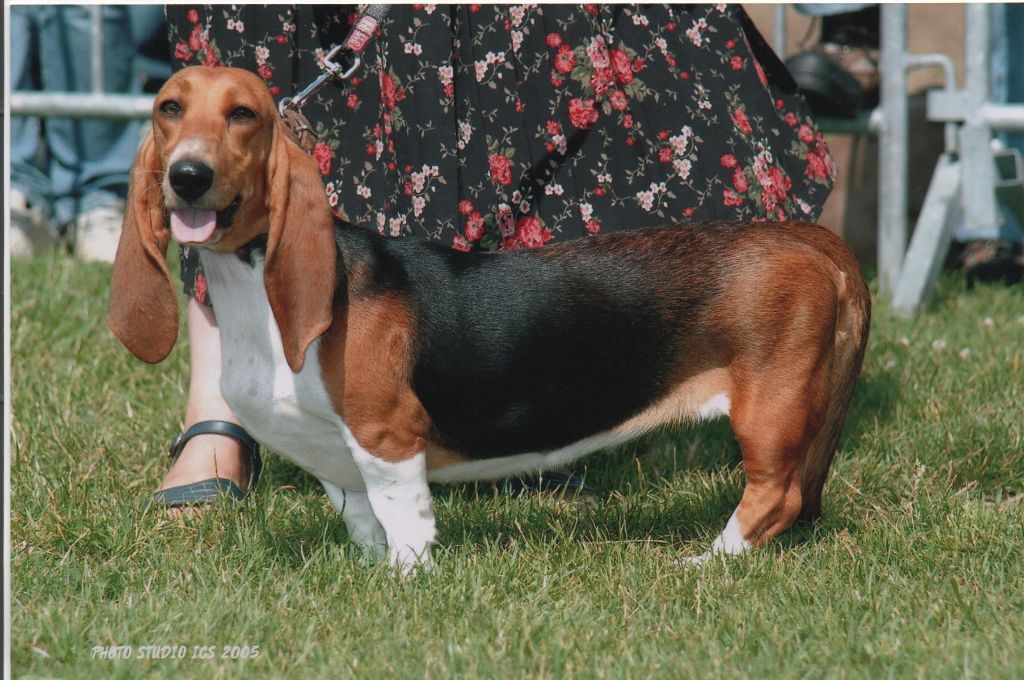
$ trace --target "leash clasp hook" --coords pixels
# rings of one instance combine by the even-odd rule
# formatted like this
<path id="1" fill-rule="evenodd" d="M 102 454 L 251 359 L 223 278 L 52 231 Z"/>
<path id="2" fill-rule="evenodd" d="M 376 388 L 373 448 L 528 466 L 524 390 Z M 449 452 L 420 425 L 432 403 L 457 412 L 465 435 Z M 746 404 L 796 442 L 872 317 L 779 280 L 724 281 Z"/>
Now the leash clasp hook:
<path id="1" fill-rule="evenodd" d="M 283 116 L 288 109 L 299 109 L 305 101 L 319 90 L 330 80 L 344 80 L 350 78 L 361 65 L 361 58 L 359 54 L 351 52 L 345 52 L 351 56 L 351 62 L 347 67 L 339 61 L 334 61 L 334 57 L 343 50 L 344 45 L 336 45 L 323 59 L 323 72 L 311 84 L 294 96 L 282 99 L 279 104 L 279 113 Z"/>

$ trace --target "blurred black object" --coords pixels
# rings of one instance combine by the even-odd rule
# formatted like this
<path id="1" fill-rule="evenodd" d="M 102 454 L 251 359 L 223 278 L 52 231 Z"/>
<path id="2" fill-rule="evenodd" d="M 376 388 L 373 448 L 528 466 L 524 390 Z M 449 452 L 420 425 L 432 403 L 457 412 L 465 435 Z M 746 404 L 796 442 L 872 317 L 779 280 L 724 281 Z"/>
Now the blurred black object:
<path id="1" fill-rule="evenodd" d="M 863 110 L 873 108 L 878 102 L 878 86 L 879 80 L 878 59 L 880 8 L 874 5 L 858 11 L 821 17 L 821 36 L 815 46 L 788 59 L 786 65 L 814 114 L 821 117 L 854 118 Z"/>

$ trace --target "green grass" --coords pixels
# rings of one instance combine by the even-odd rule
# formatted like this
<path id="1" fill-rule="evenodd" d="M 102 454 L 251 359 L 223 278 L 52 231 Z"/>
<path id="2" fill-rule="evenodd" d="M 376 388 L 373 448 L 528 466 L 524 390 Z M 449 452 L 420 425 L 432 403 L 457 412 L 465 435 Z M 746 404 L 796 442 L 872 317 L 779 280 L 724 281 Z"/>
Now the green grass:
<path id="1" fill-rule="evenodd" d="M 314 480 L 273 456 L 258 493 L 242 514 L 221 507 L 183 524 L 141 504 L 167 468 L 166 445 L 181 426 L 187 371 L 184 342 L 162 366 L 144 366 L 119 346 L 104 326 L 109 269 L 46 258 L 14 265 L 11 300 L 11 556 L 12 670 L 15 676 L 133 678 L 145 670 L 167 677 L 565 677 L 978 677 L 1024 677 L 1024 288 L 983 287 L 967 293 L 960 278 L 946 277 L 931 311 L 914 323 L 896 320 L 878 303 L 863 376 L 826 492 L 822 520 L 793 529 L 763 551 L 695 570 L 674 565 L 675 558 L 702 552 L 724 524 L 743 490 L 738 450 L 725 422 L 660 434 L 586 461 L 586 477 L 611 493 L 598 508 L 533 499 L 510 499 L 464 487 L 437 490 L 440 545 L 436 572 L 401 581 L 384 568 L 361 566 L 347 545 L 346 530 Z M 249 660 L 93 660 L 94 645 L 187 646 L 259 645 L 259 657 Z"/>

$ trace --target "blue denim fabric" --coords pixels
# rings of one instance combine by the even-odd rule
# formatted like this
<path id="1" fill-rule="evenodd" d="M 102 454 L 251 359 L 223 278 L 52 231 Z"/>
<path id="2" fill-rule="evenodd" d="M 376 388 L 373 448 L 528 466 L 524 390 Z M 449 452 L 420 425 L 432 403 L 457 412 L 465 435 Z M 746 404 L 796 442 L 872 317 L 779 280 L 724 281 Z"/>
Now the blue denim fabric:
<path id="1" fill-rule="evenodd" d="M 51 219 L 55 224 L 67 223 L 80 213 L 124 198 L 130 168 L 140 137 L 141 123 L 92 119 L 49 118 L 43 126 L 38 119 L 11 117 L 11 183 L 42 208 L 49 210 Z M 91 26 L 90 9 L 80 6 L 18 6 L 11 6 L 11 80 L 17 89 L 51 91 L 87 92 L 91 90 Z M 132 35 L 129 7 L 106 6 L 102 8 L 104 23 L 104 84 L 107 92 L 136 93 L 140 91 L 134 63 L 135 47 Z M 38 78 L 33 77 L 33 60 L 38 64 Z"/>
<path id="2" fill-rule="evenodd" d="M 1021 49 L 1024 49 L 1024 4 L 1013 3 L 992 6 L 992 45 L 991 72 L 993 101 L 1000 103 L 1024 103 L 1024 59 L 1021 55 Z M 1007 148 L 1015 148 L 1024 152 L 1024 133 L 1002 133 L 1001 138 Z"/>
<path id="3" fill-rule="evenodd" d="M 1024 47 L 1024 4 L 991 4 L 990 80 L 991 101 L 998 103 L 1024 104 L 1024 62 L 1021 58 L 1021 51 Z M 1024 230 L 1020 222 L 1020 218 L 1005 206 L 1001 206 L 1002 226 L 986 229 L 969 230 L 962 218 L 958 220 L 953 237 L 959 241 L 1000 239 L 1024 244 Z M 1001 133 L 1000 137 L 1006 148 L 1015 148 L 1024 154 L 1024 133 Z"/>

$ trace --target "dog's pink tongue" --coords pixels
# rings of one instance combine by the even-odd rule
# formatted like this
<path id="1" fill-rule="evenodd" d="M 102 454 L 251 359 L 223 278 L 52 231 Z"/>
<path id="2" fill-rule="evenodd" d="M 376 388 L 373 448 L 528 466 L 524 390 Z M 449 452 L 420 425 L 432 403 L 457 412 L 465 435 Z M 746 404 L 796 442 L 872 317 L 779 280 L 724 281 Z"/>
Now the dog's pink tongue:
<path id="1" fill-rule="evenodd" d="M 191 208 L 174 210 L 171 213 L 170 223 L 172 234 L 176 240 L 182 243 L 203 243 L 211 237 L 216 227 L 216 215 L 215 210 Z"/>

